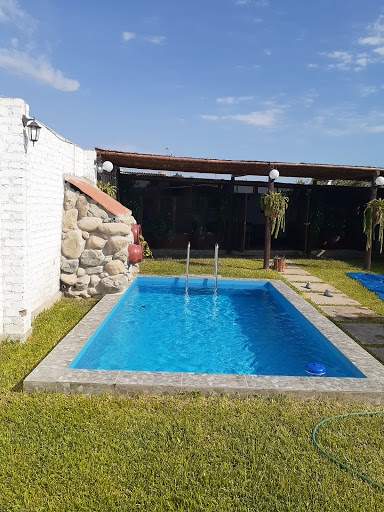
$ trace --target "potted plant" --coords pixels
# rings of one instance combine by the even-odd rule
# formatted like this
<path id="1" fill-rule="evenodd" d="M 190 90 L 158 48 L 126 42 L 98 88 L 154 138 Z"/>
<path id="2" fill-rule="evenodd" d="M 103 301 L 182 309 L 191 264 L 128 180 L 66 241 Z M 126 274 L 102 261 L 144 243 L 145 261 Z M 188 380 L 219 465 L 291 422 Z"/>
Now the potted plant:
<path id="1" fill-rule="evenodd" d="M 368 250 L 371 246 L 372 242 L 375 238 L 375 226 L 378 225 L 379 226 L 378 233 L 378 239 L 380 243 L 380 254 L 382 251 L 383 245 L 384 223 L 384 199 L 374 199 L 366 204 L 363 217 L 363 231 L 366 236 L 366 249 Z"/>
<path id="2" fill-rule="evenodd" d="M 279 272 L 283 272 L 285 271 L 286 263 L 286 259 L 284 255 L 281 259 L 279 256 L 275 256 L 274 259 L 274 270 L 278 271 Z"/>
<path id="3" fill-rule="evenodd" d="M 288 206 L 289 198 L 281 193 L 279 192 L 269 192 L 261 196 L 261 207 L 264 211 L 264 215 L 270 220 L 271 224 L 271 233 L 276 239 L 280 230 L 285 231 L 285 214 Z"/>
<path id="4" fill-rule="evenodd" d="M 143 251 L 143 256 L 145 257 L 149 257 L 153 258 L 152 251 L 151 251 L 149 246 L 142 235 L 140 235 L 139 238 Z"/>

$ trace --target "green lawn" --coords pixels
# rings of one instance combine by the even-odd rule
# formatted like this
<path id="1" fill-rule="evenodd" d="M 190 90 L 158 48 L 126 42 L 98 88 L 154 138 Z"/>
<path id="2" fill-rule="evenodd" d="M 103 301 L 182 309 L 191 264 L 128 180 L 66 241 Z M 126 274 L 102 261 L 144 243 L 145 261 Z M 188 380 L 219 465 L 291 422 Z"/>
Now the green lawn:
<path id="1" fill-rule="evenodd" d="M 318 452 L 311 442 L 311 432 L 316 423 L 326 417 L 347 412 L 369 410 L 369 406 L 317 400 L 304 402 L 286 399 L 204 397 L 197 394 L 135 398 L 68 396 L 53 394 L 29 395 L 11 390 L 92 306 L 92 302 L 64 300 L 35 320 L 33 337 L 25 344 L 6 342 L 0 348 L 0 512 L 17 511 L 189 511 L 384 511 L 384 492 L 339 468 Z M 384 414 L 335 420 L 322 426 L 318 438 L 323 447 L 380 483 L 384 485 Z M 261 270 L 261 261 L 238 258 L 220 258 L 220 275 L 235 277 L 280 277 L 275 273 Z M 301 262 L 313 273 L 329 272 L 329 282 L 342 289 L 344 267 L 353 263 L 306 261 Z M 185 271 L 185 260 L 146 260 L 141 266 L 142 273 L 180 274 Z M 213 260 L 193 258 L 190 272 L 211 274 Z M 351 296 L 372 300 L 363 296 L 359 285 L 351 280 Z"/>
<path id="2" fill-rule="evenodd" d="M 0 347 L 0 392 L 6 391 L 15 388 L 20 388 L 23 380 L 32 370 L 49 352 L 80 320 L 91 308 L 98 301 L 92 300 L 87 301 L 83 300 L 79 301 L 75 300 L 64 299 L 54 304 L 50 310 L 42 312 L 34 322 L 32 334 L 25 343 L 6 340 L 1 342 Z"/>
<path id="3" fill-rule="evenodd" d="M 338 467 L 318 452 L 311 442 L 311 429 L 320 419 L 343 411 L 353 411 L 355 407 L 320 401 L 300 402 L 284 399 L 265 399 L 257 397 L 247 399 L 202 397 L 197 395 L 126 398 L 49 395 L 32 396 L 4 394 L 0 399 L 0 511 L 34 511 L 201 511 L 376 511 L 383 510 L 383 492 Z M 319 437 L 323 446 L 331 449 L 350 463 L 367 469 L 370 476 L 383 483 L 383 417 L 362 423 L 361 419 L 324 427 Z M 339 449 L 339 438 L 344 442 L 345 451 Z"/>

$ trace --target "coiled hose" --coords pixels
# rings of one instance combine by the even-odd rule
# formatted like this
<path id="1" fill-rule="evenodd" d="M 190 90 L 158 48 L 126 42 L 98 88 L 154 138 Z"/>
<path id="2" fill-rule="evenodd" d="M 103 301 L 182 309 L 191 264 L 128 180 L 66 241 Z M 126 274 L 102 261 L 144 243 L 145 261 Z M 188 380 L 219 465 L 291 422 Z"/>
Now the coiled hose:
<path id="1" fill-rule="evenodd" d="M 374 481 L 368 477 L 364 475 L 358 471 L 348 466 L 339 460 L 335 458 L 323 450 L 318 443 L 316 439 L 316 433 L 318 428 L 324 423 L 334 419 L 346 417 L 348 416 L 365 415 L 384 414 L 384 411 L 370 411 L 368 412 L 360 412 L 350 413 L 329 417 L 319 422 L 314 428 L 312 432 L 312 439 L 315 445 L 320 451 L 322 453 L 332 461 L 356 475 L 360 477 L 364 480 L 383 490 L 384 490 L 384 486 Z"/>

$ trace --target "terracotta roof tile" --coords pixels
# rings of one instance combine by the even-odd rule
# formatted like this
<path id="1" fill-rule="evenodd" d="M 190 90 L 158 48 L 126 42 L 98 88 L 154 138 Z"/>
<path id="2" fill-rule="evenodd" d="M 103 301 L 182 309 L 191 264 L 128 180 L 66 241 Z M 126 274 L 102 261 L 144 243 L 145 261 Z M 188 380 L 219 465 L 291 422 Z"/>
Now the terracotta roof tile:
<path id="1" fill-rule="evenodd" d="M 126 213 L 131 213 L 131 211 L 120 203 L 102 191 L 98 188 L 81 179 L 69 177 L 65 180 L 70 183 L 74 186 L 93 199 L 102 206 L 108 211 L 114 215 L 118 215 Z"/>

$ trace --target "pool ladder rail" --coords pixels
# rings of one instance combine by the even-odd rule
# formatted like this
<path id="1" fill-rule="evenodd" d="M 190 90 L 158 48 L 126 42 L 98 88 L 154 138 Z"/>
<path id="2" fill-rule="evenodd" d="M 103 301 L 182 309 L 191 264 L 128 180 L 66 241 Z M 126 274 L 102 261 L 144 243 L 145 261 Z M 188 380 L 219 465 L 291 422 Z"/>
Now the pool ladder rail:
<path id="1" fill-rule="evenodd" d="M 215 244 L 214 261 L 214 273 L 213 277 L 215 282 L 214 288 L 215 294 L 217 291 L 218 269 L 218 263 L 219 247 L 218 243 Z M 186 294 L 188 290 L 189 271 L 190 255 L 190 242 L 188 242 L 187 248 L 187 252 L 186 273 Z"/>

